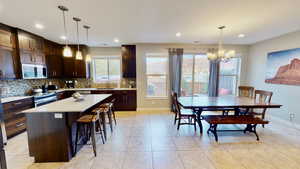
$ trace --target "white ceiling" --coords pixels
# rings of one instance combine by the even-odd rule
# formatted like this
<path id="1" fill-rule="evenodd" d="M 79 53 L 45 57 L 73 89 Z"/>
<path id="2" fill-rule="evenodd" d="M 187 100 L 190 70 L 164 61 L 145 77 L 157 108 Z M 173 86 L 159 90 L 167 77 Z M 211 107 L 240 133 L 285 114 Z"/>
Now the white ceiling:
<path id="1" fill-rule="evenodd" d="M 63 35 L 62 14 L 57 7 L 59 5 L 66 5 L 69 9 L 67 16 L 67 24 L 69 32 L 70 42 L 76 43 L 75 34 L 75 24 L 72 19 L 73 16 L 80 17 L 83 21 L 80 28 L 81 42 L 85 42 L 85 33 L 82 24 L 87 24 L 91 26 L 90 35 L 90 46 L 101 46 L 104 42 L 110 46 L 119 45 L 113 42 L 113 38 L 119 38 L 122 43 L 192 43 L 195 41 L 205 44 L 210 44 L 218 42 L 218 31 L 216 28 L 221 25 L 226 25 L 225 34 L 225 43 L 232 44 L 248 44 L 267 39 L 300 29 L 300 12 L 299 8 L 300 4 L 300 0 L 0 0 L 0 22 L 13 26 L 18 27 L 43 36 L 48 39 L 61 43 L 63 42 L 59 37 Z M 46 27 L 42 30 L 37 30 L 34 26 L 35 23 L 41 23 Z M 241 39 L 236 36 L 241 33 L 247 34 L 245 38 Z M 176 32 L 181 32 L 182 36 L 179 38 L 175 36 Z"/>

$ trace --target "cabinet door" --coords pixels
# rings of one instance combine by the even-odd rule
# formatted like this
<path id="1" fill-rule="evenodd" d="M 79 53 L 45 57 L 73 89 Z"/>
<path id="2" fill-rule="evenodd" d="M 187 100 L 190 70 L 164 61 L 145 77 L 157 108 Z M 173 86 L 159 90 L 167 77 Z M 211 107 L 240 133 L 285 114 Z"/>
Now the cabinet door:
<path id="1" fill-rule="evenodd" d="M 43 52 L 38 51 L 34 53 L 34 63 L 39 64 L 43 64 L 43 66 L 46 62 L 45 61 L 45 56 Z"/>
<path id="2" fill-rule="evenodd" d="M 8 78 L 8 79 L 13 78 L 17 77 L 16 76 L 14 69 L 13 55 L 13 51 L 11 50 L 1 49 L 0 47 L 0 79 L 4 79 Z"/>
<path id="3" fill-rule="evenodd" d="M 64 58 L 63 61 L 64 72 L 64 76 L 69 77 L 74 77 L 75 75 L 75 71 L 74 73 L 75 67 L 74 59 L 72 58 Z"/>
<path id="4" fill-rule="evenodd" d="M 34 43 L 32 39 L 31 38 L 24 35 L 19 35 L 19 45 L 20 49 L 26 50 L 28 51 L 32 51 L 34 48 Z"/>
<path id="5" fill-rule="evenodd" d="M 2 30 L 0 30 L 0 46 L 11 48 L 15 47 L 14 46 L 13 43 L 13 40 L 12 33 L 8 31 Z"/>
<path id="6" fill-rule="evenodd" d="M 85 61 L 79 60 L 75 60 L 75 77 L 82 78 L 86 77 L 85 74 L 86 76 L 85 65 Z"/>
<path id="7" fill-rule="evenodd" d="M 124 78 L 135 78 L 136 76 L 136 46 L 134 45 L 122 45 L 122 74 Z"/>
<path id="8" fill-rule="evenodd" d="M 34 58 L 34 53 L 31 51 L 26 50 L 22 50 L 21 49 L 20 54 L 21 63 L 26 64 L 33 64 L 35 63 Z"/>

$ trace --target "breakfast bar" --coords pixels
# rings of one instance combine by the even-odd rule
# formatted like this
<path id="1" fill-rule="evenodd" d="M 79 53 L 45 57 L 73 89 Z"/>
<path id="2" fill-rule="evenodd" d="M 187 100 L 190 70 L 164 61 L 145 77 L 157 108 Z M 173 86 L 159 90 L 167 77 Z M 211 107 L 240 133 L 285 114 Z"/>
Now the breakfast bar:
<path id="1" fill-rule="evenodd" d="M 75 154 L 76 121 L 81 115 L 88 113 L 92 110 L 97 107 L 101 104 L 107 102 L 111 98 L 112 94 L 91 94 L 87 95 L 83 95 L 83 99 L 77 100 L 72 97 L 58 101 L 42 106 L 24 111 L 22 112 L 26 114 L 27 122 L 28 144 L 29 150 L 29 154 L 35 158 L 35 162 L 66 162 L 70 160 Z"/>

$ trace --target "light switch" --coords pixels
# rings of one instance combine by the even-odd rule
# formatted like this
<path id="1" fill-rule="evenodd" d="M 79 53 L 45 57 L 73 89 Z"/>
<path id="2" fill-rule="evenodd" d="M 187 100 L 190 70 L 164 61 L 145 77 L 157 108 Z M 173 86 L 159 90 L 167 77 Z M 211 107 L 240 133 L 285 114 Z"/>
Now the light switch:
<path id="1" fill-rule="evenodd" d="M 61 113 L 55 113 L 54 116 L 54 118 L 58 119 L 62 119 L 63 118 L 63 114 Z"/>

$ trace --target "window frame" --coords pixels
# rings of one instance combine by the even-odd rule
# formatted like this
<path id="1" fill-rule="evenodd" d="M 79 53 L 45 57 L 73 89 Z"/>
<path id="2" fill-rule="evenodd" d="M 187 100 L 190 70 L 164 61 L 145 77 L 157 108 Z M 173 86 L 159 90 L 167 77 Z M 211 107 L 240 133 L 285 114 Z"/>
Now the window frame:
<path id="1" fill-rule="evenodd" d="M 168 94 L 169 88 L 169 59 L 168 54 L 162 53 L 147 53 L 145 59 L 145 75 L 146 83 L 145 90 L 146 88 L 145 98 L 148 99 L 167 99 L 169 98 Z M 165 96 L 152 96 L 148 95 L 148 76 L 152 76 L 156 77 L 165 76 L 166 78 L 166 82 L 165 80 L 166 87 Z M 148 74 L 147 71 L 148 64 L 147 63 L 147 59 L 148 57 L 157 58 L 166 58 L 166 73 L 164 74 Z"/>
<path id="2" fill-rule="evenodd" d="M 100 56 L 95 56 L 92 58 L 93 80 L 94 83 L 99 83 L 97 84 L 106 83 L 119 83 L 121 82 L 122 74 L 122 60 L 120 55 L 102 55 Z M 96 80 L 96 69 L 97 69 L 95 65 L 95 60 L 97 60 L 98 59 L 106 59 L 107 65 L 107 73 L 108 79 L 106 80 Z M 120 72 L 119 79 L 117 80 L 110 80 L 110 71 L 109 60 L 111 60 L 112 59 L 118 59 L 120 62 Z"/>
<path id="3" fill-rule="evenodd" d="M 235 77 L 236 80 L 235 85 L 235 89 L 233 91 L 235 92 L 231 95 L 236 95 L 237 93 L 238 87 L 240 82 L 241 66 L 242 58 L 240 57 L 236 57 L 233 59 L 238 59 L 237 68 L 236 74 L 222 74 L 221 71 L 221 64 L 220 67 L 219 79 L 221 79 L 221 76 L 226 77 Z M 220 84 L 220 81 L 219 82 Z"/>
<path id="4" fill-rule="evenodd" d="M 205 53 L 194 53 L 188 52 L 190 53 L 184 53 L 183 56 L 184 58 L 184 55 L 192 55 L 193 59 L 192 70 L 192 83 L 191 81 L 192 85 L 192 96 L 185 96 L 188 97 L 193 97 L 195 93 L 195 72 L 196 60 L 196 56 L 199 55 L 205 55 L 207 58 L 207 54 Z M 181 75 L 181 78 L 180 83 L 182 83 L 183 77 L 182 73 Z M 181 85 L 180 94 L 182 91 L 182 87 Z M 208 71 L 210 68 L 210 64 L 209 62 L 209 66 Z M 204 94 L 207 95 L 208 95 L 208 93 Z M 181 65 L 181 69 L 182 67 L 183 65 Z M 209 80 L 208 78 L 208 82 L 209 84 Z M 183 62 L 181 63 L 183 64 Z"/>

